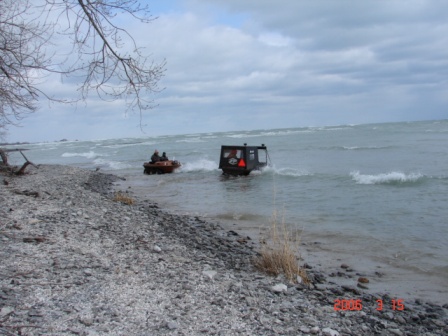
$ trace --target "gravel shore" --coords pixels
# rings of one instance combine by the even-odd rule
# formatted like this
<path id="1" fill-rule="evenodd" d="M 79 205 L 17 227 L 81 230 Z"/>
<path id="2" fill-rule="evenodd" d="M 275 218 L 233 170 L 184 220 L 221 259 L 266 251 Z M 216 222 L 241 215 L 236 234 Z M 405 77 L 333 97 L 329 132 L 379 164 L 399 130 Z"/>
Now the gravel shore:
<path id="1" fill-rule="evenodd" d="M 251 262 L 257 253 L 247 238 L 233 231 L 225 231 L 219 224 L 193 217 L 174 215 L 150 200 L 138 199 L 131 205 L 113 201 L 113 183 L 118 177 L 68 166 L 42 165 L 37 169 L 27 167 L 28 175 L 18 177 L 0 174 L 0 335 L 374 335 L 448 335 L 447 303 L 442 306 L 419 300 L 404 303 L 404 308 L 389 295 L 367 293 L 360 287 L 339 286 L 331 283 L 331 276 L 314 270 L 310 265 L 307 271 L 313 284 L 290 284 L 282 277 L 268 277 L 256 271 Z M 382 299 L 383 307 L 378 311 L 378 299 Z"/>

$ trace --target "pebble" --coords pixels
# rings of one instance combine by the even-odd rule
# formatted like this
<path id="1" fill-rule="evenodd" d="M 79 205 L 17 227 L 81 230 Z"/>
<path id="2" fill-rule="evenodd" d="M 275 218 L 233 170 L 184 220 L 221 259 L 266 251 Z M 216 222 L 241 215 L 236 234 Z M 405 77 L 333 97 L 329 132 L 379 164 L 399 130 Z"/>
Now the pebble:
<path id="1" fill-rule="evenodd" d="M 313 334 L 318 334 L 320 332 L 320 328 L 316 326 L 314 328 L 313 326 L 310 330 L 310 333 Z"/>
<path id="2" fill-rule="evenodd" d="M 167 324 L 167 328 L 171 330 L 177 329 L 178 328 L 178 324 L 174 322 L 168 322 Z"/>
<path id="3" fill-rule="evenodd" d="M 0 309 L 0 317 L 2 317 L 2 318 L 8 315 L 13 312 L 14 312 L 14 308 L 12 307 L 5 306 Z"/>
<path id="4" fill-rule="evenodd" d="M 322 331 L 323 335 L 330 336 L 339 336 L 339 332 L 330 328 L 323 328 Z"/>
<path id="5" fill-rule="evenodd" d="M 283 284 L 277 284 L 271 287 L 272 291 L 276 293 L 287 292 L 287 286 Z"/>
<path id="6" fill-rule="evenodd" d="M 213 280 L 217 274 L 217 272 L 213 270 L 206 270 L 201 273 L 208 278 L 208 279 Z"/>
<path id="7" fill-rule="evenodd" d="M 350 285 L 339 287 L 327 282 L 328 274 L 308 265 L 306 269 L 312 284 L 286 284 L 285 278 L 265 276 L 254 269 L 252 260 L 258 252 L 248 246 L 250 240 L 234 231 L 223 230 L 219 224 L 194 217 L 173 214 L 157 206 L 152 200 L 138 199 L 133 206 L 113 201 L 115 176 L 68 166 L 41 165 L 38 170 L 28 166 L 30 173 L 24 176 L 8 178 L 9 185 L 0 185 L 0 308 L 0 335 L 4 326 L 25 326 L 7 331 L 12 334 L 37 335 L 70 333 L 76 335 L 157 335 L 161 334 L 196 335 L 206 334 L 225 335 L 352 335 L 448 335 L 446 310 L 448 305 L 441 307 L 427 304 L 421 300 L 407 303 L 405 310 L 398 312 L 369 310 L 369 303 L 381 298 L 390 303 L 391 298 L 384 294 L 371 294 L 352 284 L 364 284 L 354 275 Z M 334 311 L 335 299 L 363 299 L 363 311 Z M 16 194 L 13 190 L 37 191 L 41 198 Z M 346 263 L 340 266 L 348 272 L 350 268 Z M 342 271 L 340 276 L 349 279 L 348 274 Z"/>
<path id="8" fill-rule="evenodd" d="M 392 334 L 397 336 L 401 336 L 404 334 L 398 329 L 389 329 L 388 331 Z"/>

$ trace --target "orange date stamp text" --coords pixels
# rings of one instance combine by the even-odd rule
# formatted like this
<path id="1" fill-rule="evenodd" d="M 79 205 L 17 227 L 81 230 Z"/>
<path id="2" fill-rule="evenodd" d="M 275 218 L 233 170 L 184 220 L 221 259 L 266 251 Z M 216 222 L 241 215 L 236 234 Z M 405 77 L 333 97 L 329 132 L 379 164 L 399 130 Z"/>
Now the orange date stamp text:
<path id="1" fill-rule="evenodd" d="M 362 299 L 334 299 L 334 311 L 359 311 L 363 309 Z M 390 307 L 392 310 L 403 311 L 405 308 L 403 299 L 392 299 L 391 302 L 386 303 L 381 299 L 376 299 L 376 310 L 381 311 L 386 307 Z"/>

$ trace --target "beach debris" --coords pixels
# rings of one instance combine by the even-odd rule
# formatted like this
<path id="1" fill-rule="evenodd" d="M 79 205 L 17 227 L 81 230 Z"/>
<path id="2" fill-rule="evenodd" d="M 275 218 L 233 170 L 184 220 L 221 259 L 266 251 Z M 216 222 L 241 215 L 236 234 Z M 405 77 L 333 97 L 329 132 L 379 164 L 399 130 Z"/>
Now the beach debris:
<path id="1" fill-rule="evenodd" d="M 25 174 L 25 170 L 29 164 L 36 168 L 39 168 L 35 164 L 28 160 L 28 158 L 21 152 L 28 149 L 19 149 L 21 148 L 13 149 L 4 149 L 0 148 L 0 157 L 2 161 L 1 163 L 0 161 L 0 169 L 6 171 L 16 175 L 21 175 Z M 26 161 L 25 162 L 20 169 L 17 170 L 17 167 L 11 166 L 8 162 L 8 157 L 7 153 L 9 152 L 20 152 L 20 153 Z"/>
<path id="2" fill-rule="evenodd" d="M 217 273 L 216 271 L 212 270 L 206 270 L 202 272 L 202 274 L 211 280 L 213 280 Z"/>
<path id="3" fill-rule="evenodd" d="M 280 284 L 282 283 L 275 285 L 271 287 L 272 291 L 276 293 L 287 292 L 287 286 L 284 284 Z"/>
<path id="4" fill-rule="evenodd" d="M 17 190 L 13 190 L 14 193 L 21 195 L 37 197 L 39 197 L 39 193 L 34 191 L 25 190 L 21 191 Z"/>
<path id="5" fill-rule="evenodd" d="M 23 242 L 28 243 L 41 243 L 46 241 L 47 239 L 44 237 L 25 237 L 27 238 L 23 238 Z"/>

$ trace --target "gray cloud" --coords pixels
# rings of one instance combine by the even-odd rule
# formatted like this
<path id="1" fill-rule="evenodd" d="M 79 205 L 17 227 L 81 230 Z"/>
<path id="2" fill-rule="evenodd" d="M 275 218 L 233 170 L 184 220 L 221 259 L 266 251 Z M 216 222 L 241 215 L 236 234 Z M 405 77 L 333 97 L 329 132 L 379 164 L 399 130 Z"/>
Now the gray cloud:
<path id="1" fill-rule="evenodd" d="M 160 18 L 145 27 L 129 25 L 129 29 L 139 44 L 144 45 L 157 61 L 167 59 L 167 72 L 161 83 L 165 90 L 155 97 L 159 106 L 144 115 L 143 124 L 149 124 L 144 129 L 148 135 L 191 133 L 230 130 L 330 125 L 448 118 L 448 23 L 444 17 L 448 11 L 448 2 L 435 0 L 383 1 L 366 0 L 362 1 L 293 1 L 179 0 L 176 7 L 164 8 L 153 14 Z M 139 130 L 140 117 L 138 113 L 124 115 L 124 105 L 120 102 L 109 104 L 90 97 L 86 107 L 53 106 L 51 117 L 44 108 L 32 118 L 33 122 L 45 124 L 46 118 L 51 118 L 56 125 L 54 138 L 106 138 L 144 135 Z M 71 81 L 61 86 L 59 78 L 46 83 L 47 88 L 67 94 L 75 88 Z M 31 132 L 26 120 L 22 131 L 15 131 L 14 136 L 18 140 Z M 36 135 L 34 139 L 41 139 L 44 135 Z"/>

